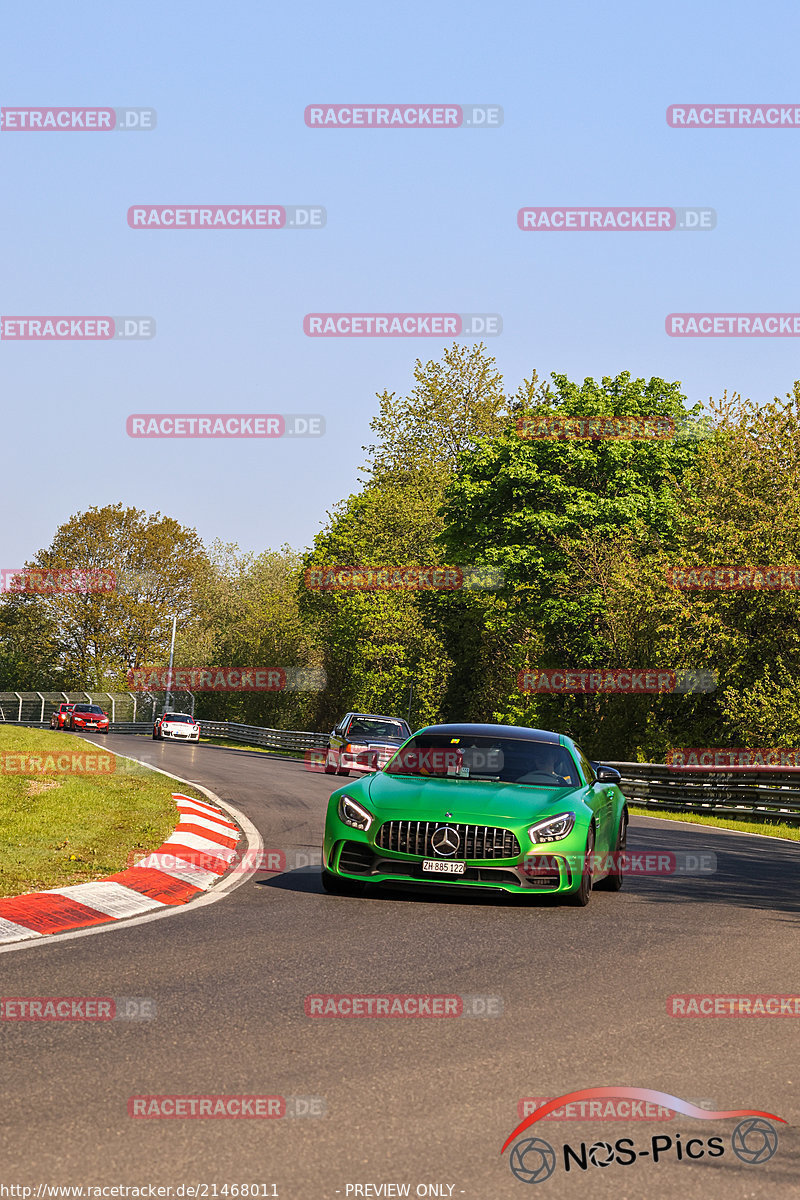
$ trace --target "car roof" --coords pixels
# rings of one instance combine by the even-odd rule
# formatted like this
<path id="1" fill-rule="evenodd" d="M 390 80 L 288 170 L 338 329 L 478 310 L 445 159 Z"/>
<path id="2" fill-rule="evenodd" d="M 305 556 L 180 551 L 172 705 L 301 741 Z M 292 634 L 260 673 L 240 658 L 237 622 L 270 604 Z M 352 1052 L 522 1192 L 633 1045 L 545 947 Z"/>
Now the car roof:
<path id="1" fill-rule="evenodd" d="M 417 731 L 416 735 L 432 733 L 440 735 L 502 737 L 556 744 L 562 744 L 562 737 L 567 740 L 565 736 L 552 731 L 501 724 L 483 723 L 453 723 L 427 726 Z"/>
<path id="2" fill-rule="evenodd" d="M 405 718 L 398 717 L 385 714 L 371 714 L 365 713 L 351 712 L 345 715 L 351 717 L 355 717 L 361 719 L 376 719 L 402 722 L 407 725 L 407 722 Z"/>

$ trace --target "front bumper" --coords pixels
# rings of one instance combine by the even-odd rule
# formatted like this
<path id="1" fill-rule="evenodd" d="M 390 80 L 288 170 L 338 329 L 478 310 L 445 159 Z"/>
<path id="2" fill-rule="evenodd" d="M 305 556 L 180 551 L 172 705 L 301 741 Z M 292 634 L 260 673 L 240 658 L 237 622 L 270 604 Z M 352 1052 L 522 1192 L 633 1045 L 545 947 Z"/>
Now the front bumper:
<path id="1" fill-rule="evenodd" d="M 577 891 L 580 886 L 586 830 L 577 839 L 572 835 L 562 843 L 549 843 L 507 859 L 486 858 L 466 859 L 464 873 L 460 875 L 427 873 L 423 869 L 423 856 L 401 854 L 380 848 L 365 834 L 337 823 L 340 830 L 326 832 L 323 854 L 325 867 L 332 873 L 343 878 L 378 884 L 399 884 L 425 888 L 429 886 L 502 890 L 507 893 L 566 894 Z"/>
<path id="2" fill-rule="evenodd" d="M 335 764 L 342 768 L 352 772 L 371 773 L 384 768 L 397 751 L 399 746 L 384 747 L 363 747 L 353 752 L 341 750 L 331 749 L 328 752 Z"/>
<path id="3" fill-rule="evenodd" d="M 173 740 L 190 741 L 199 742 L 199 732 L 185 733 L 175 731 L 171 731 L 162 727 L 160 733 L 163 738 L 168 738 Z"/>

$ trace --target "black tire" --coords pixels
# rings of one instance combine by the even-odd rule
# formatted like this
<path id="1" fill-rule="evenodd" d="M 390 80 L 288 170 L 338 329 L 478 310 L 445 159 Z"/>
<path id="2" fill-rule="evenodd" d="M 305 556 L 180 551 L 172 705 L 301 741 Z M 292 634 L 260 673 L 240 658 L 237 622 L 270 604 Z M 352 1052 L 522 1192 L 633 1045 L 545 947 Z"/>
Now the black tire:
<path id="1" fill-rule="evenodd" d="M 602 879 L 595 887 L 599 890 L 617 892 L 622 888 L 624 881 L 624 876 L 619 868 L 619 858 L 626 848 L 627 840 L 628 812 L 625 807 L 621 815 L 615 850 L 615 855 L 618 870 Z"/>
<path id="2" fill-rule="evenodd" d="M 586 848 L 581 873 L 581 880 L 579 889 L 568 897 L 568 901 L 572 906 L 585 907 L 589 902 L 592 890 L 592 876 L 591 861 L 594 855 L 595 839 L 595 832 L 593 824 L 588 830 Z"/>
<path id="3" fill-rule="evenodd" d="M 365 886 L 362 882 L 342 878 L 323 868 L 321 872 L 321 880 L 323 888 L 329 894 L 348 896 L 358 896 L 362 894 Z"/>

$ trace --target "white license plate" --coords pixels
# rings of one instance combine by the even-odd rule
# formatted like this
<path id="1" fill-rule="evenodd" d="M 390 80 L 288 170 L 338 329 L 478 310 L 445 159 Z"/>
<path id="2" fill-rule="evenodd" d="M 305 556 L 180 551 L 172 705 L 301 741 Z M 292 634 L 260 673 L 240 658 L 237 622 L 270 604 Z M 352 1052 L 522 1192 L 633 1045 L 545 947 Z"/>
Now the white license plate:
<path id="1" fill-rule="evenodd" d="M 422 868 L 424 872 L 452 875 L 464 875 L 466 864 L 463 862 L 457 862 L 438 860 L 423 860 Z"/>

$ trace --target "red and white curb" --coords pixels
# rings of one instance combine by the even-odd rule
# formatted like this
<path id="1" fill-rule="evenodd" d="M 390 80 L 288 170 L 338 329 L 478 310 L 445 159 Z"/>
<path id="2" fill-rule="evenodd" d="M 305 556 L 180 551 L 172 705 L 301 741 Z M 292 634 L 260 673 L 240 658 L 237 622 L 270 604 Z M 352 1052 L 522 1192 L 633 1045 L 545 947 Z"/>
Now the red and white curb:
<path id="1" fill-rule="evenodd" d="M 245 834 L 219 807 L 173 792 L 179 814 L 179 821 L 172 835 L 158 848 L 136 865 L 106 879 L 24 894 L 0 900 L 0 944 L 14 943 L 137 917 L 150 912 L 189 903 L 218 884 L 235 857 L 237 844 Z"/>

